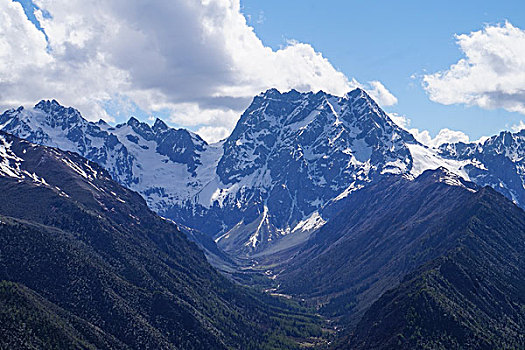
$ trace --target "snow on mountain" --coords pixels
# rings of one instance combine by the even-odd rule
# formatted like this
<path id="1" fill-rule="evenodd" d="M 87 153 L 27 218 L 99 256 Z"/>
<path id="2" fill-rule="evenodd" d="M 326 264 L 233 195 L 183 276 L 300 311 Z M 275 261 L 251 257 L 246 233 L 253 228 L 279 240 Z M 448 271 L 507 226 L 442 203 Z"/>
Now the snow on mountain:
<path id="1" fill-rule="evenodd" d="M 38 147 L 34 144 L 24 141 L 13 146 L 12 136 L 0 131 L 0 176 L 12 178 L 22 181 L 30 181 L 37 186 L 43 186 L 51 189 L 66 198 L 70 196 L 60 188 L 55 186 L 51 186 L 46 180 L 35 173 L 27 170 L 27 167 L 23 158 L 19 157 L 13 148 L 16 147 L 18 154 L 24 155 L 32 148 Z M 59 156 L 59 152 L 55 149 L 48 150 L 53 156 L 58 155 L 59 159 L 69 168 L 74 172 L 85 178 L 89 184 L 95 187 L 93 181 L 98 178 L 99 172 L 91 167 L 88 161 L 75 163 L 66 158 Z"/>
<path id="2" fill-rule="evenodd" d="M 411 168 L 411 155 L 405 143 L 417 143 L 411 135 L 393 123 L 364 91 L 357 89 L 343 97 L 335 97 L 322 92 L 304 94 L 293 90 L 283 94 L 273 89 L 256 97 L 251 105 L 243 115 L 231 135 L 224 143 L 224 154 L 217 167 L 218 183 L 223 184 L 218 193 L 223 208 L 233 208 L 240 202 L 239 211 L 244 212 L 242 216 L 234 218 L 235 229 L 218 240 L 219 245 L 232 250 L 230 241 L 244 242 L 249 237 L 246 246 L 253 250 L 256 238 L 259 246 L 292 232 L 294 228 L 316 211 L 320 211 L 324 205 L 347 189 L 350 183 L 355 187 L 362 186 L 383 173 L 404 173 Z M 254 221 L 259 222 L 254 234 L 250 224 Z M 226 228 L 232 224 L 226 221 Z"/>
<path id="3" fill-rule="evenodd" d="M 113 126 L 101 121 L 97 123 L 85 121 L 77 110 L 63 107 L 55 101 L 42 101 L 33 108 L 10 109 L 0 116 L 0 129 L 33 142 L 74 151 L 106 168 L 117 181 L 143 195 L 151 208 L 167 218 L 208 234 L 225 250 L 236 255 L 251 254 L 268 248 L 286 236 L 308 237 L 307 233 L 323 225 L 344 201 L 347 196 L 384 176 L 399 175 L 415 178 L 425 170 L 443 167 L 456 174 L 468 179 L 484 169 L 482 162 L 467 156 L 462 157 L 421 145 L 409 132 L 397 126 L 363 90 L 357 89 L 340 98 L 326 93 L 300 93 L 294 90 L 284 93 L 271 89 L 257 96 L 241 117 L 231 135 L 220 143 L 208 144 L 197 135 L 186 130 L 170 128 L 158 118 L 152 127 L 132 117 L 127 123 Z"/>
<path id="4" fill-rule="evenodd" d="M 439 146 L 438 155 L 444 159 L 463 162 L 471 162 L 463 168 L 470 179 L 477 184 L 483 186 L 491 186 L 523 208 L 525 205 L 525 129 L 515 133 L 505 131 L 488 139 L 481 143 L 464 143 L 446 144 Z"/>
<path id="5" fill-rule="evenodd" d="M 40 101 L 33 109 L 20 108 L 7 111 L 0 117 L 0 124 L 3 130 L 34 143 L 55 147 L 69 151 L 74 151 L 106 168 L 115 179 L 122 184 L 143 194 L 151 208 L 159 212 L 166 208 L 182 202 L 193 196 L 209 181 L 213 171 L 209 166 L 201 166 L 203 161 L 210 166 L 217 162 L 221 151 L 219 146 L 210 146 L 197 135 L 186 130 L 169 128 L 164 122 L 157 120 L 152 127 L 133 118 L 126 123 L 114 127 L 102 121 L 96 123 L 85 121 L 77 110 L 63 107 L 54 101 Z"/>
<path id="6" fill-rule="evenodd" d="M 20 163 L 23 161 L 11 151 L 11 146 L 9 142 L 0 134 L 0 175 L 15 178 L 24 178 L 24 174 L 22 172 L 20 168 Z"/>
<path id="7" fill-rule="evenodd" d="M 472 163 L 470 159 L 460 160 L 443 158 L 434 150 L 420 144 L 407 144 L 411 154 L 413 162 L 412 163 L 412 167 L 409 173 L 415 178 L 427 170 L 434 170 L 441 167 L 461 176 L 467 180 L 469 180 L 469 176 L 465 168 Z"/>

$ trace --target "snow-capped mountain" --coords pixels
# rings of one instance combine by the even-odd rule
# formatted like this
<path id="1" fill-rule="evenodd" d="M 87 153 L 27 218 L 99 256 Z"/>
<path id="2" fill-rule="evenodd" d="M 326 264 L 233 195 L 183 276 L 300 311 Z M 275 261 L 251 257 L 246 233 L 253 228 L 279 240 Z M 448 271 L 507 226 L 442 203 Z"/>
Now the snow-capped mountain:
<path id="1" fill-rule="evenodd" d="M 117 181 L 143 195 L 151 208 L 164 216 L 214 237 L 222 248 L 237 255 L 261 251 L 285 236 L 301 233 L 306 240 L 308 233 L 325 224 L 348 195 L 381 177 L 394 174 L 414 178 L 427 169 L 445 168 L 467 179 L 478 180 L 477 174 L 489 168 L 477 157 L 471 157 L 458 151 L 432 150 L 418 143 L 411 134 L 394 123 L 362 89 L 353 90 L 342 98 L 323 93 L 300 93 L 294 90 L 284 93 L 272 89 L 255 97 L 249 108 L 244 112 L 232 133 L 225 141 L 209 145 L 197 135 L 183 129 L 172 129 L 159 119 L 151 126 L 132 117 L 127 123 L 113 126 L 101 121 L 96 123 L 85 121 L 76 109 L 63 107 L 55 101 L 42 101 L 33 108 L 8 110 L 0 118 L 0 129 L 33 142 L 76 152 L 106 168 Z"/>
<path id="2" fill-rule="evenodd" d="M 186 130 L 169 128 L 163 121 L 157 119 L 152 127 L 132 117 L 127 123 L 113 127 L 103 121 L 95 123 L 85 120 L 76 109 L 63 107 L 56 101 L 40 101 L 34 108 L 28 109 L 21 108 L 7 111 L 0 117 L 0 126 L 2 130 L 34 143 L 41 144 L 79 153 L 82 156 L 99 164 L 108 170 L 114 179 L 126 186 L 141 193 L 146 199 L 149 206 L 157 212 L 181 202 L 194 195 L 209 179 L 200 177 L 203 163 L 209 164 L 210 152 L 212 158 L 217 158 L 217 147 L 210 147 L 197 135 Z"/>
<path id="3" fill-rule="evenodd" d="M 439 147 L 439 155 L 448 159 L 463 161 L 467 160 L 471 162 L 464 170 L 471 181 L 483 186 L 491 186 L 520 206 L 525 208 L 525 129 L 519 132 L 513 133 L 506 131 L 489 138 L 481 143 L 468 143 L 444 144 Z"/>
<path id="4" fill-rule="evenodd" d="M 382 174 L 389 173 L 405 173 L 414 166 L 407 143 L 417 145 L 412 135 L 395 125 L 365 92 L 357 89 L 343 97 L 332 96 L 322 92 L 303 94 L 293 90 L 283 94 L 276 90 L 270 90 L 254 99 L 223 146 L 224 154 L 218 163 L 216 181 L 204 188 L 197 199 L 197 203 L 213 211 L 218 209 L 217 218 L 226 210 L 227 221 L 223 221 L 226 227 L 234 227 L 218 238 L 219 245 L 229 251 L 242 248 L 255 249 L 297 230 L 314 229 L 325 222 L 321 212 L 328 202 L 344 197 Z"/>
<path id="5" fill-rule="evenodd" d="M 301 233 L 303 241 L 308 238 L 308 233 L 323 225 L 341 207 L 344 197 L 383 176 L 394 174 L 415 177 L 427 169 L 443 166 L 460 175 L 467 176 L 463 169 L 469 161 L 444 159 L 415 140 L 411 134 L 394 123 L 363 90 L 357 89 L 340 98 L 323 92 L 313 93 L 300 93 L 294 90 L 284 93 L 271 89 L 256 97 L 241 117 L 232 133 L 221 146 L 223 151 L 213 179 L 186 205 L 169 213 L 170 217 L 216 236 L 218 244 L 227 251 L 237 254 L 261 250 L 288 235 Z"/>

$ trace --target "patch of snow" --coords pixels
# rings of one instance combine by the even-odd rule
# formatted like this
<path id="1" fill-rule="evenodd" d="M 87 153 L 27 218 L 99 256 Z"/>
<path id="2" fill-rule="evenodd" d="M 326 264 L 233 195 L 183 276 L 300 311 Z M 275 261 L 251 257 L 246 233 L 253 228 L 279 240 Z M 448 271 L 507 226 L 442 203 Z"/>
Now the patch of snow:
<path id="1" fill-rule="evenodd" d="M 269 225 L 268 216 L 268 208 L 265 204 L 263 211 L 263 212 L 262 218 L 255 232 L 253 233 L 245 244 L 247 246 L 251 246 L 252 248 L 256 248 L 259 241 L 260 232 L 261 228 L 262 230 L 263 224 Z"/>
<path id="2" fill-rule="evenodd" d="M 386 162 L 381 173 L 382 174 L 394 174 L 398 175 L 403 174 L 407 172 L 407 164 L 400 159 L 397 159 L 393 161 Z"/>
<path id="3" fill-rule="evenodd" d="M 69 159 L 65 157 L 64 156 L 61 160 L 69 167 L 75 171 L 78 174 L 86 179 L 90 179 L 91 177 L 80 167 Z"/>
<path id="4" fill-rule="evenodd" d="M 52 188 L 44 178 L 40 177 L 35 173 L 32 173 L 22 169 L 22 164 L 24 160 L 16 155 L 11 149 L 12 143 L 8 142 L 4 137 L 0 135 L 0 176 L 4 176 L 14 178 L 21 180 L 26 179 L 31 181 L 38 186 L 44 186 Z M 60 194 L 61 190 L 58 189 Z"/>
<path id="5" fill-rule="evenodd" d="M 323 226 L 326 222 L 321 216 L 318 211 L 315 211 L 306 218 L 298 223 L 292 230 L 292 234 L 298 231 L 312 231 L 317 229 Z"/>
<path id="6" fill-rule="evenodd" d="M 461 176 L 466 180 L 471 180 L 465 170 L 465 166 L 472 163 L 469 161 L 461 161 L 445 159 L 436 154 L 434 151 L 422 145 L 416 144 L 407 144 L 413 159 L 413 162 L 410 174 L 417 177 L 426 170 L 434 170 L 442 167 L 457 175 Z"/>
<path id="7" fill-rule="evenodd" d="M 351 193 L 356 191 L 364 187 L 363 185 L 359 184 L 356 185 L 355 181 L 354 181 L 342 192 L 337 196 L 334 199 L 334 201 L 338 201 L 343 199 L 349 196 Z"/>
<path id="8" fill-rule="evenodd" d="M 317 110 L 312 111 L 307 117 L 300 121 L 288 125 L 288 128 L 294 131 L 300 130 L 304 130 L 320 113 L 321 112 L 319 109 L 315 109 Z"/>

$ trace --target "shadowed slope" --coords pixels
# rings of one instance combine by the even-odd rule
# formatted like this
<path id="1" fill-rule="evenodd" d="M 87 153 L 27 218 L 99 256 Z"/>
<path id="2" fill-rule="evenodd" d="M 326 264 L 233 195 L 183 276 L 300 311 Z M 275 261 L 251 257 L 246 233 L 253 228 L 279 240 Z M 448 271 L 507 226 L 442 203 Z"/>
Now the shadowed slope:
<path id="1" fill-rule="evenodd" d="M 46 309 L 64 310 L 68 316 L 55 316 L 61 320 L 70 316 L 114 339 L 114 343 L 102 344 L 74 324 L 68 325 L 81 335 L 72 337 L 64 336 L 64 341 L 81 341 L 98 348 L 228 349 L 292 348 L 298 346 L 284 337 L 279 327 L 288 318 L 301 317 L 303 321 L 289 328 L 299 334 L 310 335 L 305 327 L 315 326 L 311 317 L 273 298 L 255 293 L 235 285 L 219 274 L 207 263 L 203 253 L 170 222 L 159 217 L 149 210 L 141 196 L 116 184 L 105 170 L 75 154 L 32 144 L 2 133 L 0 139 L 0 279 L 22 284 L 52 306 Z M 37 307 L 30 312 L 41 313 Z"/>

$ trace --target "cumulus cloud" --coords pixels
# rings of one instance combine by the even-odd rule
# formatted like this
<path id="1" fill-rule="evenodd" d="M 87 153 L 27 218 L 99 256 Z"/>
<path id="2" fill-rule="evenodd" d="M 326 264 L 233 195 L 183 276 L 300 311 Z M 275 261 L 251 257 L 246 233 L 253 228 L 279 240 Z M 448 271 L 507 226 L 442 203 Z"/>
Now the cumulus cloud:
<path id="1" fill-rule="evenodd" d="M 521 119 L 518 124 L 513 125 L 509 128 L 514 132 L 518 132 L 525 129 L 525 124 Z"/>
<path id="2" fill-rule="evenodd" d="M 470 141 L 469 136 L 463 132 L 446 128 L 441 129 L 433 138 L 431 134 L 428 130 L 420 130 L 416 128 L 410 128 L 411 120 L 405 116 L 394 113 L 389 114 L 389 116 L 397 125 L 408 131 L 421 143 L 431 148 L 436 148 L 445 143 L 454 143 L 458 142 L 469 143 Z M 483 138 L 478 141 L 484 140 Z"/>
<path id="3" fill-rule="evenodd" d="M 203 126 L 196 130 L 197 134 L 201 136 L 203 139 L 208 140 L 222 140 L 228 137 L 231 131 L 231 129 L 226 127 L 219 127 Z"/>
<path id="4" fill-rule="evenodd" d="M 65 60 L 55 54 L 52 48 L 46 40 L 46 36 L 33 25 L 27 18 L 20 4 L 16 2 L 5 0 L 0 0 L 0 106 L 5 107 L 33 103 L 38 99 L 47 98 L 58 98 L 77 106 L 87 114 L 108 119 L 104 109 L 97 101 L 102 101 L 110 98 L 110 92 L 118 89 L 117 82 L 122 80 L 124 73 L 110 66 L 102 67 L 95 60 L 73 61 Z"/>
<path id="5" fill-rule="evenodd" d="M 411 123 L 411 120 L 407 117 L 403 115 L 397 114 L 399 113 L 392 113 L 388 114 L 391 120 L 403 129 L 408 130 L 409 127 Z"/>
<path id="6" fill-rule="evenodd" d="M 377 81 L 372 81 L 368 83 L 370 86 L 367 91 L 374 98 L 376 102 L 383 106 L 391 106 L 397 104 L 398 100 L 381 82 Z"/>
<path id="7" fill-rule="evenodd" d="M 507 22 L 503 25 L 487 26 L 482 30 L 456 36 L 457 42 L 465 57 L 445 71 L 423 76 L 423 84 L 431 100 L 444 104 L 459 104 L 474 105 L 487 109 L 503 108 L 509 111 L 525 114 L 525 31 Z"/>
<path id="8" fill-rule="evenodd" d="M 31 104 L 42 98 L 56 98 L 63 104 L 75 106 L 89 119 L 112 119 L 104 107 L 114 100 L 128 101 L 150 115 L 158 111 L 170 115 L 171 122 L 199 130 L 211 140 L 221 137 L 230 130 L 253 96 L 271 87 L 284 91 L 294 88 L 301 91 L 322 90 L 340 96 L 360 84 L 354 80 L 350 80 L 309 44 L 291 41 L 278 51 L 264 46 L 241 12 L 239 0 L 139 0 L 130 2 L 123 0 L 104 1 L 100 0 L 33 0 L 39 9 L 34 13 L 46 35 L 27 19 L 20 4 L 9 0 L 0 0 L 0 107 Z M 379 81 L 368 84 L 372 97 L 385 106 L 395 103 L 396 99 Z"/>
<path id="9" fill-rule="evenodd" d="M 413 128 L 409 130 L 419 142 L 430 147 L 438 147 L 445 143 L 455 143 L 459 142 L 468 143 L 470 142 L 469 136 L 462 132 L 461 131 L 453 130 L 446 128 L 440 130 L 435 137 L 432 137 L 428 130 L 422 130 L 422 131 Z"/>

